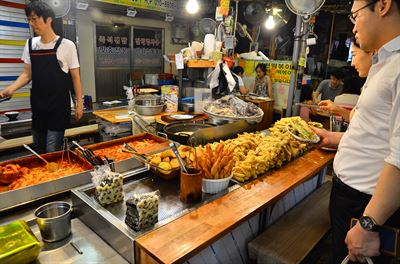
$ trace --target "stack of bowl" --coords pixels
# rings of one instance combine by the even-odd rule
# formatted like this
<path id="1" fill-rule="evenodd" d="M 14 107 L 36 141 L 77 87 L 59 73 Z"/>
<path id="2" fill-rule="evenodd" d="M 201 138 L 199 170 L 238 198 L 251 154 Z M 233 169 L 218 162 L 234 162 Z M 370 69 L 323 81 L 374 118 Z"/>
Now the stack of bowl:
<path id="1" fill-rule="evenodd" d="M 141 95 L 136 98 L 135 99 L 135 108 L 136 112 L 140 115 L 149 116 L 157 115 L 161 113 L 163 111 L 164 107 L 164 103 L 161 102 L 161 100 L 160 96 L 152 95 Z"/>

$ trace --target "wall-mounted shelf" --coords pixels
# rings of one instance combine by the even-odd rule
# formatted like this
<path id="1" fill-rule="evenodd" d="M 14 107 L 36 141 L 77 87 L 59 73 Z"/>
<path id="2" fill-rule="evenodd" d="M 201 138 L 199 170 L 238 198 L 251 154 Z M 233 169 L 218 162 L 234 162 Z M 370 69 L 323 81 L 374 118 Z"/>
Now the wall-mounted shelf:
<path id="1" fill-rule="evenodd" d="M 189 68 L 212 68 L 216 66 L 217 62 L 212 60 L 205 60 L 199 59 L 201 60 L 188 60 L 186 66 Z"/>

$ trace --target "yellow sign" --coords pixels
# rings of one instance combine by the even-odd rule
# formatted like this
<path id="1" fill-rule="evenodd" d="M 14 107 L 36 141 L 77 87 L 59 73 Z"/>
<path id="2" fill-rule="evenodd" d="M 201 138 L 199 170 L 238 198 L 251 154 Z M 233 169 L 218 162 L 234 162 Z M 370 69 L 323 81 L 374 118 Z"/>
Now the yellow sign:
<path id="1" fill-rule="evenodd" d="M 272 82 L 282 83 L 286 83 L 288 84 L 290 83 L 291 71 L 292 73 L 291 67 L 292 63 L 291 62 L 283 61 L 268 61 L 267 63 L 266 61 L 267 67 L 267 72 L 270 75 Z"/>
<path id="2" fill-rule="evenodd" d="M 229 14 L 230 4 L 230 0 L 220 0 L 220 12 L 225 16 L 227 16 Z"/>
<path id="3" fill-rule="evenodd" d="M 167 13 L 176 10 L 178 10 L 178 1 L 176 0 L 95 0 L 99 2 L 114 4 L 132 7 L 149 10 L 163 12 Z"/>
<path id="4" fill-rule="evenodd" d="M 273 83 L 285 83 L 289 84 L 292 70 L 292 63 L 289 61 L 272 61 L 274 60 L 266 61 L 260 61 L 262 62 L 251 60 L 240 60 L 238 65 L 244 67 L 244 72 L 247 77 L 253 76 L 254 77 L 256 76 L 255 69 L 257 65 L 261 63 L 265 63 L 267 67 L 267 73 L 270 77 Z"/>

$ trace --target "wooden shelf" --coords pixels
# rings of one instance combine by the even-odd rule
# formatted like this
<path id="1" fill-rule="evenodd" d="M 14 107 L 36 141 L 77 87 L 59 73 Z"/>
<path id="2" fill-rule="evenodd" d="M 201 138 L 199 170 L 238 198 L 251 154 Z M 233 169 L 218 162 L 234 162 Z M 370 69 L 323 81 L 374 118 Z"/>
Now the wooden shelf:
<path id="1" fill-rule="evenodd" d="M 200 59 L 202 60 L 191 60 L 187 61 L 187 67 L 190 68 L 213 68 L 215 67 L 217 62 L 212 60 L 204 60 Z"/>

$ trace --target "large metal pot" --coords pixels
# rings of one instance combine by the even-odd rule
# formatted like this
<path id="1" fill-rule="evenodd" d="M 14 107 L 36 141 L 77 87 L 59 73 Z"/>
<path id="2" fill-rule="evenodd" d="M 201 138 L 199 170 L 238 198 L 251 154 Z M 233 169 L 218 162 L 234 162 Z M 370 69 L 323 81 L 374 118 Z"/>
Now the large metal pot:
<path id="1" fill-rule="evenodd" d="M 53 242 L 61 240 L 69 236 L 71 232 L 71 213 L 72 209 L 70 204 L 65 202 L 59 201 L 51 202 L 41 206 L 33 213 L 36 217 L 36 221 L 39 227 L 40 231 L 43 241 L 49 242 Z"/>
<path id="2" fill-rule="evenodd" d="M 197 131 L 206 128 L 212 127 L 215 125 L 206 123 L 183 122 L 176 122 L 178 123 L 174 123 L 166 125 L 163 130 L 167 134 L 168 138 L 172 140 L 180 143 L 185 145 L 189 145 L 190 144 L 189 139 L 192 134 Z"/>

